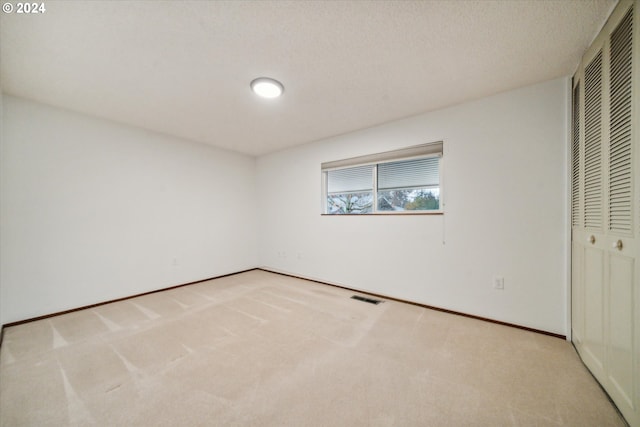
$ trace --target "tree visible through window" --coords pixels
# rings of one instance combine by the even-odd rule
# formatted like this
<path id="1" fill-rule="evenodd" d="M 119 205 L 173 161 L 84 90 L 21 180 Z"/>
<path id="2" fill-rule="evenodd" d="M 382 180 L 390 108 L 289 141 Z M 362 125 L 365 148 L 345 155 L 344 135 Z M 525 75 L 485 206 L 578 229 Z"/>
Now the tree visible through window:
<path id="1" fill-rule="evenodd" d="M 333 214 L 356 214 L 371 213 L 373 205 L 373 196 L 371 192 L 367 193 L 352 193 L 332 194 L 328 196 L 328 213 Z"/>

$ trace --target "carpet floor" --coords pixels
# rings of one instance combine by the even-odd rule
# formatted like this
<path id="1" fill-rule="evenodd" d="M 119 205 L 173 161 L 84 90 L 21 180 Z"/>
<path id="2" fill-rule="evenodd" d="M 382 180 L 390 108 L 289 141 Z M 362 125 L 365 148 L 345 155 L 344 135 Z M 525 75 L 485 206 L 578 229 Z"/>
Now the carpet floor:
<path id="1" fill-rule="evenodd" d="M 349 298 L 354 292 L 257 270 L 6 328 L 0 355 L 0 426 L 358 426 L 625 426 L 624 421 L 579 359 L 571 344 L 562 339 L 392 301 L 374 305 Z"/>

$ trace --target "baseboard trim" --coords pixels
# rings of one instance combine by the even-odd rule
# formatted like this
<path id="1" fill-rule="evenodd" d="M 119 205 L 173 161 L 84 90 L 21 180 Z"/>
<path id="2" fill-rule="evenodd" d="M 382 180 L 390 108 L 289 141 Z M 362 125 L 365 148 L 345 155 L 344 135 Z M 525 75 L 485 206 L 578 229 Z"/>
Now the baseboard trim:
<path id="1" fill-rule="evenodd" d="M 276 270 L 273 270 L 266 267 L 261 267 L 256 269 L 268 272 L 312 282 L 339 288 L 376 297 L 417 306 L 424 308 L 447 313 L 461 316 L 519 329 L 566 340 L 566 335 L 559 334 L 502 321 L 443 308 L 438 307 L 403 299 L 393 297 L 386 295 L 374 293 L 344 286 L 315 279 L 300 276 Z"/>
<path id="2" fill-rule="evenodd" d="M 249 269 L 240 271 L 203 279 L 182 284 L 170 286 L 168 287 L 141 293 L 106 301 L 96 303 L 76 308 L 66 310 L 17 321 L 4 324 L 0 330 L 0 347 L 1 347 L 4 335 L 4 329 L 10 327 L 32 322 L 57 316 L 83 310 L 93 308 L 104 305 L 117 302 L 135 298 L 142 296 L 170 290 L 207 281 L 231 276 L 255 270 L 258 268 L 251 268 Z"/>
<path id="3" fill-rule="evenodd" d="M 104 305 L 156 293 L 204 282 L 240 274 L 251 271 L 258 270 L 308 281 L 320 284 L 339 288 L 376 297 L 413 305 L 433 310 L 498 324 L 566 340 L 566 336 L 546 331 L 483 317 L 411 301 L 385 295 L 357 289 L 306 277 L 267 268 L 268 267 L 257 267 L 217 276 L 155 290 L 84 306 L 30 318 L 5 324 L 0 329 L 0 348 L 2 345 L 5 327 L 6 328 L 40 320 Z"/>

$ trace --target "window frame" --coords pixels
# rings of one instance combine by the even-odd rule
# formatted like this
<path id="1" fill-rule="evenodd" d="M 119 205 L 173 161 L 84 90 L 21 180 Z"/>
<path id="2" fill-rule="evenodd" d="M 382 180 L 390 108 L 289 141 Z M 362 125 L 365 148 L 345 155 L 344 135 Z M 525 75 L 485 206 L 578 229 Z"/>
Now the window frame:
<path id="1" fill-rule="evenodd" d="M 321 216 L 351 216 L 384 215 L 444 215 L 444 209 L 443 172 L 444 156 L 443 142 L 439 141 L 434 143 L 422 144 L 391 151 L 367 155 L 329 162 L 321 163 Z M 438 169 L 439 189 L 439 209 L 425 210 L 387 211 L 378 210 L 378 165 L 382 164 L 421 159 L 439 157 Z M 328 204 L 328 171 L 358 167 L 358 166 L 372 165 L 372 211 L 368 213 L 343 213 L 339 214 L 327 212 Z"/>

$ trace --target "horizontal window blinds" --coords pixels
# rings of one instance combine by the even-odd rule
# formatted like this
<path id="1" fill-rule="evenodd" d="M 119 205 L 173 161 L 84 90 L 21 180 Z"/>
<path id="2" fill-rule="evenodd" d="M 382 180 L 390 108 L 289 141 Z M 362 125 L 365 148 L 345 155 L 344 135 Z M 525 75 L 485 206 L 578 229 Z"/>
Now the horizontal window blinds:
<path id="1" fill-rule="evenodd" d="M 378 190 L 384 190 L 425 187 L 437 187 L 439 184 L 439 157 L 426 158 L 396 162 L 384 163 L 378 165 Z"/>
<path id="2" fill-rule="evenodd" d="M 350 193 L 372 191 L 373 185 L 373 165 L 366 165 L 356 167 L 327 171 L 327 192 L 330 194 L 352 192 Z"/>
<path id="3" fill-rule="evenodd" d="M 325 170 L 335 169 L 361 165 L 394 161 L 418 157 L 435 156 L 442 156 L 443 152 L 443 142 L 434 142 L 436 143 L 423 144 L 396 150 L 380 153 L 340 160 L 322 163 L 321 168 Z"/>

